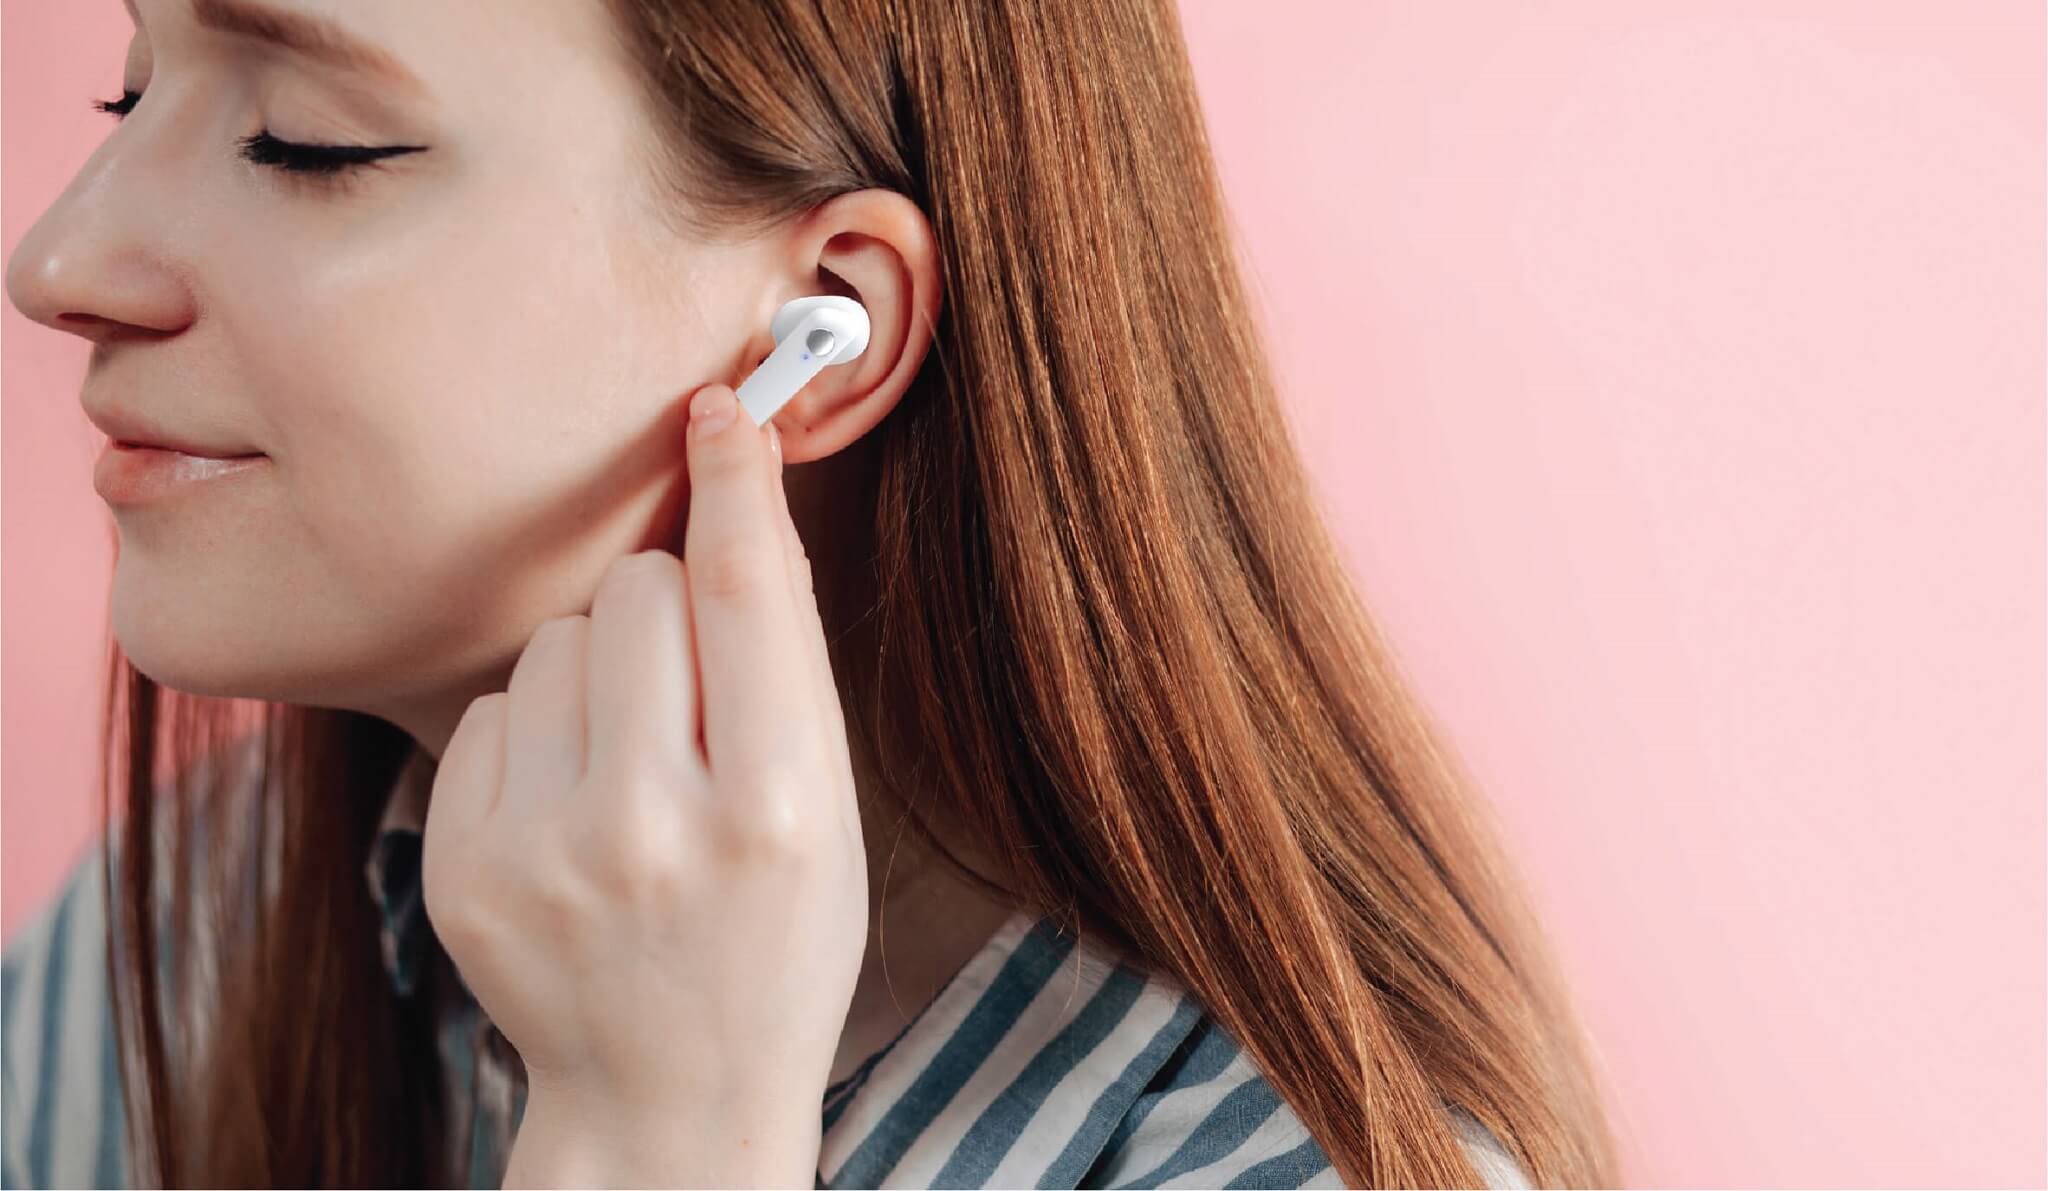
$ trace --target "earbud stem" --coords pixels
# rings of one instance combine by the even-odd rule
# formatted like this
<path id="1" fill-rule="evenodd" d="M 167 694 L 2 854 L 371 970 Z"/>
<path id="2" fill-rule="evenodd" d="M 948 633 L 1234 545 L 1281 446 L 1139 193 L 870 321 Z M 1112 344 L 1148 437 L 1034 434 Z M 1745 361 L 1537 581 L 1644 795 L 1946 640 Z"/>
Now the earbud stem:
<path id="1" fill-rule="evenodd" d="M 753 420 L 757 427 L 763 425 L 826 365 L 826 359 L 812 354 L 806 347 L 806 341 L 812 330 L 828 321 L 821 313 L 813 313 L 802 321 L 793 332 L 783 337 L 774 350 L 743 382 L 736 391 L 739 405 Z"/>

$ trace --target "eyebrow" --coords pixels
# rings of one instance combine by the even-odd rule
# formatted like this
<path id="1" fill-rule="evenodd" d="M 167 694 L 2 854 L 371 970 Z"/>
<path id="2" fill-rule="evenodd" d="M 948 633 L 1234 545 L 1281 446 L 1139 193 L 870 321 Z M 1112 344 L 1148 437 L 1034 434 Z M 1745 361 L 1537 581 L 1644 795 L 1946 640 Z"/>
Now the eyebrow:
<path id="1" fill-rule="evenodd" d="M 270 43 L 316 61 L 359 74 L 421 98 L 428 92 L 421 80 L 386 50 L 362 40 L 326 18 L 233 0 L 191 0 L 192 17 L 199 26 L 218 32 Z M 123 0 L 132 18 L 136 17 L 135 0 Z"/>

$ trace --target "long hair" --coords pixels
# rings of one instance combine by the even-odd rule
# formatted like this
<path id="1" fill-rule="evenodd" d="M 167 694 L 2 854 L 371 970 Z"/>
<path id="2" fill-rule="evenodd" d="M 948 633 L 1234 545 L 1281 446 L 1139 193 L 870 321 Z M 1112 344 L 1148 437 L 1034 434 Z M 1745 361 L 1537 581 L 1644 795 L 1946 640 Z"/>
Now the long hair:
<path id="1" fill-rule="evenodd" d="M 935 230 L 945 299 L 927 362 L 873 438 L 865 514 L 866 599 L 824 608 L 852 745 L 875 764 L 904 823 L 965 877 L 1178 979 L 1249 1054 L 1353 1186 L 1470 1186 L 1478 1182 L 1444 1106 L 1460 1105 L 1494 1133 L 1540 1186 L 1613 1185 L 1621 1181 L 1593 1067 L 1562 982 L 1482 800 L 1405 683 L 1330 540 L 1284 417 L 1235 252 L 1173 0 L 725 0 L 610 0 L 622 54 L 646 84 L 648 168 L 679 227 L 704 236 L 761 230 L 845 191 L 883 187 L 914 199 Z M 227 722 L 234 704 L 162 689 L 115 653 L 107 733 L 126 726 L 116 975 L 133 1119 L 165 1185 L 420 1185 L 445 1182 L 428 997 L 398 999 L 386 986 L 361 873 L 383 797 L 413 745 L 389 723 L 353 711 L 264 704 L 255 726 L 262 777 L 241 792 L 185 769 L 174 815 L 157 805 L 158 738 L 199 739 L 178 725 Z M 212 953 L 217 989 L 167 997 L 153 922 L 178 962 Z M 209 871 L 223 939 L 208 951 L 185 909 L 189 865 Z M 211 1041 L 174 1066 L 166 1038 L 186 1038 L 203 1012 Z M 1000 873 L 977 872 L 959 853 L 1003 858 Z"/>

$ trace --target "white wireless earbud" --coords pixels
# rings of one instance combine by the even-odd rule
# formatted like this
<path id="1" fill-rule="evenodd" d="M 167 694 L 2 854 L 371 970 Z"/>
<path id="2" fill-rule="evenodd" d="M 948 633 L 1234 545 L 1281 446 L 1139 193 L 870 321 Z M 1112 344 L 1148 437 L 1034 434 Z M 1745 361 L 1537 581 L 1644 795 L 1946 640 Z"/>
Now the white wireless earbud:
<path id="1" fill-rule="evenodd" d="M 865 349 L 870 333 L 869 317 L 861 303 L 837 294 L 798 298 L 783 305 L 771 321 L 771 332 L 778 344 L 771 353 L 737 388 L 737 401 L 759 427 L 765 423 L 824 367 L 851 361 Z"/>

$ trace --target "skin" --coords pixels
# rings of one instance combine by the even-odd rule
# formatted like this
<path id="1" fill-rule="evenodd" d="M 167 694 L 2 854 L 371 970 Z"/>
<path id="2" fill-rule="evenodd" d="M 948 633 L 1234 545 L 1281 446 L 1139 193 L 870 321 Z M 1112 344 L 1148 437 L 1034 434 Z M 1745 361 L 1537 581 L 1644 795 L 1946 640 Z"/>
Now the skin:
<path id="1" fill-rule="evenodd" d="M 122 543 L 110 593 L 114 634 L 139 670 L 178 690 L 357 710 L 392 721 L 440 759 L 473 702 L 509 687 L 516 664 L 544 622 L 587 612 L 613 563 L 647 549 L 684 556 L 691 501 L 684 401 L 705 382 L 735 384 L 773 347 L 768 321 L 784 301 L 813 293 L 848 293 L 869 309 L 873 336 L 861 358 L 823 372 L 777 414 L 788 514 L 823 593 L 864 591 L 851 534 L 834 519 L 865 466 L 866 435 L 893 409 L 925 358 L 941 298 L 935 238 L 908 198 L 878 189 L 842 195 L 750 241 L 717 244 L 680 238 L 655 212 L 675 198 L 653 191 L 634 157 L 651 130 L 600 5 L 534 0 L 273 0 L 272 8 L 326 16 L 403 63 L 423 84 L 416 95 L 245 37 L 200 28 L 184 0 L 138 0 L 122 85 L 144 93 L 6 262 L 7 296 L 28 317 L 93 343 L 81 401 L 139 410 L 176 434 L 265 452 L 265 465 L 157 503 L 113 508 Z M 870 885 L 868 935 L 829 1076 L 835 1080 L 892 1037 L 1008 913 L 929 868 L 868 805 L 873 778 L 859 755 L 849 759 Z M 258 130 L 298 143 L 426 146 L 326 181 L 243 160 L 235 140 Z"/>

